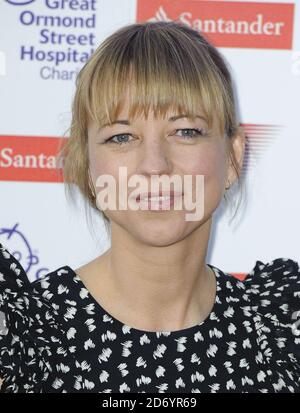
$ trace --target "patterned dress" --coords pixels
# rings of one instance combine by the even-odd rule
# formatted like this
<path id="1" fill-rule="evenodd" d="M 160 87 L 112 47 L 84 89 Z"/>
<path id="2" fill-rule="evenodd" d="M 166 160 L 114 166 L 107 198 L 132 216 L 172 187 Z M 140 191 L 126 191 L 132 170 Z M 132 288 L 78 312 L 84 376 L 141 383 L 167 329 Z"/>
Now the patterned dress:
<path id="1" fill-rule="evenodd" d="M 136 329 L 124 324 L 108 313 L 90 294 L 74 270 L 66 265 L 30 283 L 20 263 L 0 243 L 0 377 L 5 379 L 0 392 L 30 392 L 53 393 L 79 392 L 108 393 L 196 393 L 226 392 L 251 393 L 300 392 L 300 292 L 300 270 L 297 262 L 287 258 L 279 258 L 267 263 L 257 261 L 252 271 L 241 281 L 209 264 L 216 276 L 217 292 L 214 306 L 209 316 L 202 322 L 189 328 L 168 332 L 150 332 Z"/>

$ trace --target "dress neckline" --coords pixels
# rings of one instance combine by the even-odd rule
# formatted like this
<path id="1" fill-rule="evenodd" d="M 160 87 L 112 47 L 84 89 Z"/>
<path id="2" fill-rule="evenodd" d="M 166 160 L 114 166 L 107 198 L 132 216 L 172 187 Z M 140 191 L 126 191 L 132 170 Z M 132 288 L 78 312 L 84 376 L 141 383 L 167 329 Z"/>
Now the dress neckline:
<path id="1" fill-rule="evenodd" d="M 98 314 L 100 314 L 107 321 L 112 321 L 111 328 L 115 327 L 115 328 L 132 334 L 141 336 L 146 335 L 151 338 L 165 336 L 171 338 L 175 338 L 184 336 L 186 337 L 194 335 L 198 332 L 201 333 L 201 329 L 207 328 L 213 323 L 215 327 L 216 320 L 219 323 L 223 307 L 222 305 L 225 286 L 227 274 L 226 274 L 216 267 L 210 264 L 207 264 L 212 270 L 215 276 L 216 282 L 216 293 L 213 306 L 209 314 L 205 319 L 198 323 L 193 325 L 193 326 L 178 330 L 166 331 L 152 331 L 142 330 L 126 324 L 108 312 L 93 296 L 86 287 L 79 275 L 71 267 L 67 265 L 63 267 L 71 274 L 75 283 L 78 287 L 78 295 L 84 288 L 85 292 L 85 296 L 94 306 Z"/>

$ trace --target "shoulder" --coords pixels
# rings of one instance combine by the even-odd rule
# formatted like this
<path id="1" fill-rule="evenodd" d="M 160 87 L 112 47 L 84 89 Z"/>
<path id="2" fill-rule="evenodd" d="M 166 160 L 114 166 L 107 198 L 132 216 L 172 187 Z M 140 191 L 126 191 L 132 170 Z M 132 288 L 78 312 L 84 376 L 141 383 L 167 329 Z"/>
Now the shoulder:
<path id="1" fill-rule="evenodd" d="M 66 310 L 69 304 L 75 305 L 74 300 L 78 301 L 78 293 L 77 296 L 73 290 L 77 290 L 75 284 L 80 282 L 80 280 L 72 268 L 67 265 L 58 268 L 44 275 L 31 283 L 28 277 L 20 262 L 0 243 L 0 320 L 3 319 L 3 314 L 7 314 L 7 318 L 18 317 L 19 323 L 19 331 L 26 329 L 26 325 L 29 321 L 30 317 L 36 318 L 48 318 L 50 312 L 61 318 L 63 310 Z"/>
<path id="2" fill-rule="evenodd" d="M 300 272 L 298 262 L 290 258 L 280 257 L 264 263 L 258 259 L 253 268 L 242 281 L 228 274 L 223 277 L 226 297 L 226 303 L 231 302 L 236 308 L 235 314 L 246 328 L 249 335 L 259 348 L 259 352 L 256 359 L 256 363 L 266 363 L 275 392 L 288 388 L 292 392 L 300 389 Z"/>
<path id="3" fill-rule="evenodd" d="M 17 259 L 0 243 L 0 291 L 8 293 L 10 292 L 10 288 L 14 290 L 15 289 L 23 288 L 29 285 L 30 283 L 26 274 L 23 268 Z"/>
<path id="4" fill-rule="evenodd" d="M 292 389 L 296 383 L 298 389 L 300 386 L 300 272 L 298 262 L 290 258 L 277 258 L 267 262 L 257 261 L 253 269 L 246 277 L 243 282 L 245 290 L 243 298 L 243 308 L 244 314 L 252 318 L 258 337 L 258 342 L 268 362 L 273 364 L 275 370 L 278 374 L 278 380 L 277 385 L 274 381 L 274 386 L 279 389 L 283 383 L 282 379 L 285 375 L 285 382 L 290 381 Z"/>
<path id="5" fill-rule="evenodd" d="M 252 309 L 255 313 L 264 315 L 265 319 L 269 318 L 270 322 L 279 330 L 283 333 L 288 334 L 293 334 L 293 340 L 300 335 L 300 271 L 298 262 L 290 258 L 277 258 L 267 262 L 257 261 L 251 272 L 247 274 L 243 282 L 244 288 L 245 309 Z"/>
<path id="6" fill-rule="evenodd" d="M 300 298 L 300 272 L 298 262 L 289 258 L 277 258 L 265 263 L 261 261 L 257 261 L 251 272 L 247 274 L 243 282 L 247 296 L 257 305 L 282 314 L 288 314 L 292 315 L 292 312 L 299 310 Z"/>
<path id="7" fill-rule="evenodd" d="M 5 379 L 0 391 L 17 392 L 38 392 L 43 382 L 51 372 L 49 365 L 46 361 L 50 352 L 55 353 L 59 347 L 63 349 L 65 340 L 64 328 L 56 301 L 52 299 L 58 289 L 60 278 L 69 267 L 67 266 L 47 274 L 31 284 L 20 262 L 0 243 L 0 377 Z M 27 381 L 21 377 L 27 377 Z"/>
<path id="8" fill-rule="evenodd" d="M 76 276 L 75 272 L 67 265 L 58 268 L 44 275 L 31 283 L 24 269 L 19 261 L 0 243 L 0 305 L 4 303 L 5 299 L 7 300 L 9 296 L 18 296 L 19 300 L 27 296 L 30 296 L 30 293 L 40 293 L 44 296 L 40 298 L 45 298 L 44 290 L 51 289 L 57 289 L 59 285 L 65 277 L 65 274 L 70 274 Z M 10 308 L 13 309 L 12 305 Z"/>
<path id="9" fill-rule="evenodd" d="M 277 258 L 267 262 L 257 261 L 253 269 L 246 277 L 243 282 L 245 290 L 244 296 L 246 304 L 245 309 L 252 309 L 255 313 L 263 315 L 265 319 L 268 318 L 275 328 L 283 334 L 289 335 L 289 345 L 292 341 L 292 347 L 299 352 L 300 320 L 300 271 L 298 262 L 290 258 Z M 297 349 L 293 344 L 298 343 Z"/>

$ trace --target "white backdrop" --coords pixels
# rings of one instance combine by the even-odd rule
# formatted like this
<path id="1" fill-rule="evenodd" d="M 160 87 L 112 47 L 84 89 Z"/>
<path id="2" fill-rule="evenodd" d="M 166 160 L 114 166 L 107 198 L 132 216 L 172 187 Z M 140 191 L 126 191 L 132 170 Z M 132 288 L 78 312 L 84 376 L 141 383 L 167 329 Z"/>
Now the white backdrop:
<path id="1" fill-rule="evenodd" d="M 138 21 L 182 18 L 190 24 L 222 16 L 231 22 L 242 21 L 254 22 L 260 19 L 267 24 L 260 34 L 250 30 L 246 33 L 224 33 L 224 27 L 218 26 L 219 33 L 209 33 L 231 67 L 238 97 L 240 122 L 246 127 L 249 144 L 244 170 L 246 191 L 240 211 L 234 220 L 230 222 L 230 213 L 222 203 L 216 212 L 207 261 L 225 271 L 237 274 L 249 272 L 257 259 L 267 261 L 279 257 L 288 257 L 300 261 L 299 233 L 300 223 L 298 216 L 300 209 L 299 169 L 300 137 L 299 129 L 300 107 L 300 1 L 198 1 L 78 0 L 74 1 L 50 0 L 0 0 L 0 241 L 18 258 L 32 280 L 44 273 L 65 265 L 77 268 L 106 250 L 109 245 L 101 219 L 94 214 L 92 235 L 86 221 L 82 202 L 75 208 L 66 200 L 62 182 L 53 178 L 50 164 L 26 162 L 25 155 L 55 155 L 50 144 L 65 134 L 70 122 L 70 111 L 76 75 L 86 59 L 103 39 L 121 26 Z M 276 23 L 280 33 L 271 33 Z"/>

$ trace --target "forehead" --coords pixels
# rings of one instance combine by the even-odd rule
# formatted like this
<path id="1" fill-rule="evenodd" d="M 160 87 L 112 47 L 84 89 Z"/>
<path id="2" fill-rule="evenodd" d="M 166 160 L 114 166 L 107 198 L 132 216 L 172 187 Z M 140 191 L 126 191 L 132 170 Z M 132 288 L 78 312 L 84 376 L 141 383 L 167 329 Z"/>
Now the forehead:
<path id="1" fill-rule="evenodd" d="M 115 123 L 120 120 L 124 120 L 126 125 L 126 121 L 132 122 L 141 119 L 159 119 L 173 121 L 183 117 L 194 118 L 198 117 L 207 120 L 202 105 L 198 105 L 193 112 L 175 101 L 166 103 L 160 102 L 156 100 L 156 102 L 148 102 L 144 104 L 137 105 L 134 89 L 127 87 L 126 91 L 122 97 L 120 97 L 118 103 L 113 110 L 107 111 L 107 115 L 105 119 L 103 119 L 102 127 Z"/>
<path id="2" fill-rule="evenodd" d="M 172 88 L 161 90 L 161 88 L 147 85 L 142 85 L 130 78 L 129 77 L 127 85 L 116 83 L 109 93 L 93 90 L 92 96 L 96 96 L 95 100 L 91 99 L 88 124 L 95 121 L 99 130 L 117 123 L 121 124 L 128 125 L 141 120 L 160 120 L 167 121 L 171 118 L 177 116 L 183 116 L 189 119 L 196 120 L 198 115 L 201 122 L 205 122 L 207 127 L 211 130 L 217 128 L 220 123 L 217 114 L 217 110 L 211 111 L 211 104 L 207 104 L 207 99 L 202 100 L 200 93 L 193 93 L 189 92 L 189 88 L 183 88 L 181 93 L 177 90 L 173 92 Z"/>

